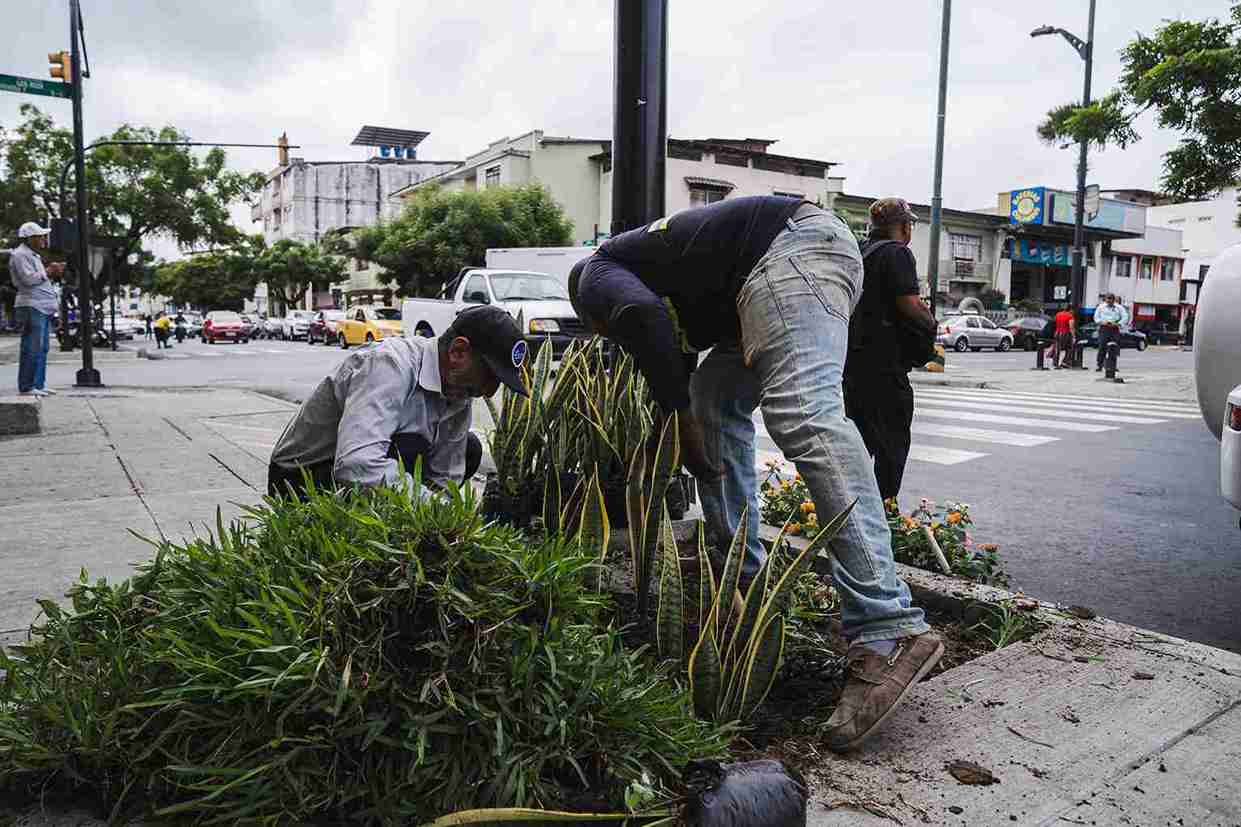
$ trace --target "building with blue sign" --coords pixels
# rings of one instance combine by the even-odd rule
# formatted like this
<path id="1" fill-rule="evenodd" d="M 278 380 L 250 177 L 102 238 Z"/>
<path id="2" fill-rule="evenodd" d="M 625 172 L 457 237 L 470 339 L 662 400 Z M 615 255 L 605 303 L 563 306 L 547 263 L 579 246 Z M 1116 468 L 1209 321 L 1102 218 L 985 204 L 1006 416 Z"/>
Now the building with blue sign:
<path id="1" fill-rule="evenodd" d="M 1009 263 L 1009 302 L 1032 300 L 1043 305 L 1044 310 L 1058 309 L 1070 303 L 1076 193 L 1040 186 L 1032 186 L 998 193 L 997 213 L 1008 217 L 1004 254 Z M 1093 214 L 1088 213 L 1085 228 L 1087 273 L 1082 306 L 1093 307 L 1107 287 L 1112 242 L 1142 238 L 1146 233 L 1146 209 L 1144 205 L 1108 198 L 1100 198 Z"/>

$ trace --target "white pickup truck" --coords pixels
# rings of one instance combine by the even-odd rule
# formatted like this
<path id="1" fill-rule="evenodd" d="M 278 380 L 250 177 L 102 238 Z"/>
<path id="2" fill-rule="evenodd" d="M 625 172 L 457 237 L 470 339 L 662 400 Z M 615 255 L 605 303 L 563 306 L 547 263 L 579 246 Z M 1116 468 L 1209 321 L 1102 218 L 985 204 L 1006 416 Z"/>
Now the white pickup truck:
<path id="1" fill-rule="evenodd" d="M 435 336 L 446 330 L 456 316 L 466 308 L 481 305 L 496 305 L 515 317 L 521 316 L 524 334 L 533 353 L 547 340 L 552 341 L 554 358 L 560 356 L 571 341 L 589 335 L 574 313 L 566 288 L 559 280 L 545 273 L 531 271 L 467 268 L 454 280 L 446 284 L 441 299 L 409 299 L 402 302 L 402 325 L 406 336 Z"/>
<path id="2" fill-rule="evenodd" d="M 1195 374 L 1199 403 L 1205 423 L 1221 442 L 1220 489 L 1222 496 L 1235 507 L 1241 509 L 1241 244 L 1228 248 L 1217 257 L 1200 289 L 1194 337 Z"/>

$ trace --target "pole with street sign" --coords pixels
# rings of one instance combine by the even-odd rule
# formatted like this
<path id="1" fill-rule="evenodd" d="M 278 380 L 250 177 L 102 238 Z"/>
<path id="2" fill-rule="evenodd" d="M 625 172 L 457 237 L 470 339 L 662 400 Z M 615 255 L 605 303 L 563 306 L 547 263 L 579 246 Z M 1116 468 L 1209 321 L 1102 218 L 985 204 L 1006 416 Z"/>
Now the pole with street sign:
<path id="1" fill-rule="evenodd" d="M 51 82 L 38 79 L 6 74 L 0 74 L 0 91 L 36 95 L 66 99 L 71 97 L 70 85 L 60 82 Z"/>

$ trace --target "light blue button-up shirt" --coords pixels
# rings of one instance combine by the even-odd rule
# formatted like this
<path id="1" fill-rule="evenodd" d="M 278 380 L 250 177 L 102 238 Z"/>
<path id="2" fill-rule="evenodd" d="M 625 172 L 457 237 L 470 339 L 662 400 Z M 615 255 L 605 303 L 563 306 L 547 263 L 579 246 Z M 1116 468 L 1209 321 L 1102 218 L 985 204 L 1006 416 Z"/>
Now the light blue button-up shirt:
<path id="1" fill-rule="evenodd" d="M 1127 324 L 1128 318 L 1128 314 L 1124 307 L 1118 304 L 1111 305 L 1101 304 L 1097 306 L 1093 317 L 1096 324 L 1112 324 L 1123 327 Z"/>

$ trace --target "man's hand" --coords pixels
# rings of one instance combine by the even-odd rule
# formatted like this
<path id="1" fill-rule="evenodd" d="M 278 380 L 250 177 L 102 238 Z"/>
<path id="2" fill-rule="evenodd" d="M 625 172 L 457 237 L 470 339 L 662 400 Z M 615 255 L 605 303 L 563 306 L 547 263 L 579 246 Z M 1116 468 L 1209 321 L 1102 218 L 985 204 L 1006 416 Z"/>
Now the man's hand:
<path id="1" fill-rule="evenodd" d="M 696 479 L 701 484 L 711 485 L 717 483 L 721 476 L 721 469 L 710 461 L 707 453 L 700 425 L 690 411 L 686 409 L 678 413 L 678 427 L 680 443 L 680 457 L 683 465 Z"/>

